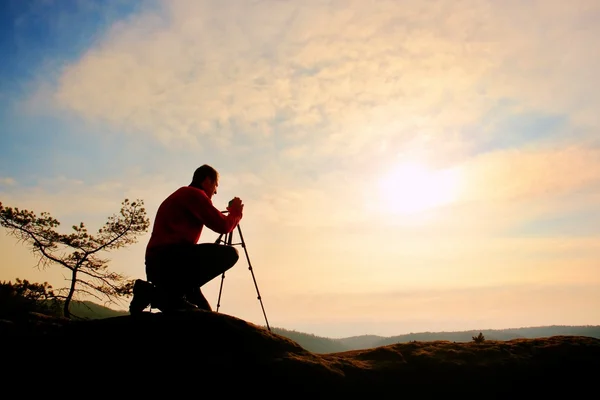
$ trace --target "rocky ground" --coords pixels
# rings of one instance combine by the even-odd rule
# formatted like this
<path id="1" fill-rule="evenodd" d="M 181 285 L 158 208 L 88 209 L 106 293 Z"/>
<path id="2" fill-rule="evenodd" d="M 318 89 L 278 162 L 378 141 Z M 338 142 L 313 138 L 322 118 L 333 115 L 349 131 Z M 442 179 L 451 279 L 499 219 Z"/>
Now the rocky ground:
<path id="1" fill-rule="evenodd" d="M 289 339 L 234 317 L 212 312 L 197 311 L 170 315 L 145 313 L 137 317 L 127 316 L 85 321 L 71 321 L 32 314 L 17 321 L 1 321 L 0 335 L 3 339 L 5 365 L 12 365 L 7 372 L 20 376 L 26 373 L 28 367 L 38 371 L 44 366 L 43 380 L 64 382 L 66 387 L 118 394 L 130 393 L 143 397 L 178 393 L 202 397 L 207 389 L 212 397 L 248 395 L 273 398 L 405 397 L 434 398 L 457 395 L 463 398 L 523 398 L 533 396 L 590 393 L 597 392 L 595 379 L 600 371 L 600 340 L 587 337 L 558 336 L 546 338 L 460 343 L 442 341 L 402 343 L 370 349 L 327 354 L 313 354 Z M 120 382 L 118 386 L 111 386 L 111 382 Z"/>

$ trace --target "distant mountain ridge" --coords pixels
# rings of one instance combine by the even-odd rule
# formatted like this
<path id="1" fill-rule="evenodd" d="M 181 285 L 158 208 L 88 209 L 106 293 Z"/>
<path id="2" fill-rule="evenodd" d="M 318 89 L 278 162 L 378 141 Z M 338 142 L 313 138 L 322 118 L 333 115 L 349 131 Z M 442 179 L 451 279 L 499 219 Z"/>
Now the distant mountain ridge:
<path id="1" fill-rule="evenodd" d="M 556 325 L 548 326 L 487 330 L 474 330 L 451 332 L 431 332 L 413 333 L 389 337 L 385 337 L 374 335 L 367 335 L 336 339 L 326 338 L 300 332 L 292 331 L 281 328 L 273 328 L 274 332 L 293 340 L 311 352 L 323 354 L 344 351 L 368 349 L 400 343 L 417 342 L 447 341 L 452 342 L 471 342 L 473 337 L 481 332 L 487 340 L 505 341 L 515 339 L 542 338 L 556 336 L 582 336 L 600 339 L 600 326 L 563 326 Z"/>
<path id="2" fill-rule="evenodd" d="M 70 306 L 70 310 L 72 314 L 78 318 L 91 319 L 99 319 L 129 315 L 128 311 L 115 310 L 98 304 L 90 301 L 73 301 Z"/>
<path id="3" fill-rule="evenodd" d="M 600 326 L 569 326 L 553 325 L 549 326 L 528 327 L 504 329 L 493 329 L 473 330 L 450 332 L 425 332 L 405 334 L 391 337 L 381 337 L 378 341 L 371 338 L 365 342 L 355 340 L 351 343 L 359 348 L 367 344 L 371 347 L 375 347 L 384 346 L 389 344 L 404 343 L 414 341 L 435 341 L 442 340 L 456 342 L 468 342 L 472 341 L 472 337 L 477 335 L 481 332 L 487 340 L 492 340 L 505 341 L 514 339 L 535 338 L 549 337 L 558 335 L 569 336 L 583 336 L 596 338 L 600 338 Z M 343 343 L 347 343 L 348 339 L 340 339 Z"/>
<path id="4" fill-rule="evenodd" d="M 290 339 L 296 342 L 305 349 L 314 353 L 323 354 L 355 350 L 369 349 L 398 343 L 442 341 L 459 342 L 471 342 L 473 336 L 477 336 L 481 332 L 487 340 L 505 341 L 515 339 L 541 338 L 559 335 L 568 336 L 582 336 L 600 339 L 600 325 L 582 326 L 569 326 L 553 325 L 551 326 L 525 327 L 521 328 L 472 330 L 449 332 L 424 332 L 404 334 L 390 337 L 386 337 L 375 335 L 365 335 L 342 338 L 329 338 L 277 327 L 271 327 L 273 332 Z M 129 315 L 127 311 L 114 310 L 89 301 L 72 303 L 71 312 L 79 318 L 98 319 Z"/>

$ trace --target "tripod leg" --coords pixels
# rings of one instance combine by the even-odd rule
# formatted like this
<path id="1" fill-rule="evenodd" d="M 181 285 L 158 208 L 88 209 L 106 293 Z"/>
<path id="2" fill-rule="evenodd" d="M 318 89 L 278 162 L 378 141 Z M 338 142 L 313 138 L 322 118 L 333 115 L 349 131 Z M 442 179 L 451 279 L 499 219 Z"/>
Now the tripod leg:
<path id="1" fill-rule="evenodd" d="M 241 229 L 238 223 L 237 228 L 240 237 L 242 246 L 244 250 L 246 258 L 253 280 L 261 306 L 268 330 L 271 331 L 266 314 L 262 300 L 254 274 L 246 246 Z M 219 292 L 219 296 L 217 304 L 217 313 L 219 311 L 223 284 L 225 276 L 225 273 L 223 273 Z M 229 246 L 235 245 L 232 243 L 233 231 L 228 234 L 229 236 L 223 242 Z M 216 243 L 220 242 L 222 235 L 220 235 Z"/>
<path id="2" fill-rule="evenodd" d="M 216 312 L 218 312 L 220 307 L 221 294 L 222 292 L 223 284 L 225 277 L 225 273 L 223 273 L 222 276 L 221 282 L 220 286 L 218 299 Z"/>
<path id="3" fill-rule="evenodd" d="M 220 286 L 216 312 L 217 310 L 217 313 L 220 307 L 220 303 L 223 285 L 225 277 L 225 272 L 223 272 L 221 281 Z M 230 246 L 232 245 L 232 232 L 229 232 L 231 233 L 225 235 L 227 240 L 223 240 L 223 243 Z M 218 244 L 221 240 L 221 239 L 223 235 L 222 233 L 218 238 L 216 242 L 214 242 Z"/>
<path id="4" fill-rule="evenodd" d="M 245 243 L 242 233 L 240 225 L 238 224 L 237 226 L 238 232 L 240 236 L 241 242 L 242 247 L 243 247 L 248 264 L 253 280 L 257 292 L 259 303 L 260 301 L 261 306 L 268 330 L 271 331 L 269 325 L 264 307 L 257 283 L 255 278 L 253 270 Z"/>

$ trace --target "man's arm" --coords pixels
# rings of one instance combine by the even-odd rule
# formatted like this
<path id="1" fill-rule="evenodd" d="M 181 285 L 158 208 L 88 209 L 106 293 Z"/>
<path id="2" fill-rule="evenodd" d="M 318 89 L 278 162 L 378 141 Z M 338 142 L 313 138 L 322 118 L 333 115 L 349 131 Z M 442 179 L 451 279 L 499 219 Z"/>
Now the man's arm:
<path id="1" fill-rule="evenodd" d="M 206 227 L 218 233 L 223 234 L 230 233 L 237 225 L 242 218 L 243 214 L 243 205 L 241 205 L 241 200 L 237 199 L 237 201 L 233 200 L 227 209 L 230 212 L 226 215 L 216 208 L 211 201 L 206 195 L 202 194 L 199 206 L 197 208 L 198 215 Z"/>

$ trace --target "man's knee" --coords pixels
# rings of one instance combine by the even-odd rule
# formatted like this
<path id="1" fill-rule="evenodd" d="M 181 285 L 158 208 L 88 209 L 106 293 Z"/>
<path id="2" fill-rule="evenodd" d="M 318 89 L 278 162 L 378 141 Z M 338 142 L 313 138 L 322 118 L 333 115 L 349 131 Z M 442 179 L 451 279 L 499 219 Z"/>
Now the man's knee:
<path id="1" fill-rule="evenodd" d="M 228 262 L 228 264 L 232 266 L 236 264 L 239 259 L 239 252 L 236 247 L 231 246 L 227 246 L 226 258 Z"/>

